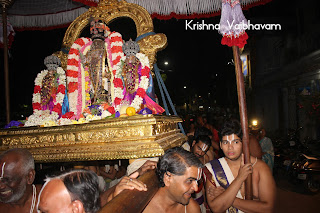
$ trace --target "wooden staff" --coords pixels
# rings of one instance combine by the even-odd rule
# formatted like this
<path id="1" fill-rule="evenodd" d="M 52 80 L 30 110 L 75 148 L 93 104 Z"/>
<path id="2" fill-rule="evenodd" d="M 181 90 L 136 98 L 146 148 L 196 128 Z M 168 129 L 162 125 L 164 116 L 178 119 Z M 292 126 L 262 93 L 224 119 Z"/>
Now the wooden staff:
<path id="1" fill-rule="evenodd" d="M 8 60 L 8 48 L 7 29 L 7 7 L 9 7 L 13 2 L 14 1 L 6 0 L 1 0 L 0 3 L 1 3 L 2 11 L 3 32 L 3 36 L 4 54 L 4 74 L 5 86 L 5 90 L 6 110 L 6 119 L 7 125 L 10 121 L 10 100 L 9 83 L 9 79 Z"/>
<path id="2" fill-rule="evenodd" d="M 245 90 L 244 79 L 242 70 L 242 66 L 240 58 L 240 54 L 239 47 L 236 46 L 232 46 L 233 54 L 234 58 L 235 68 L 237 87 L 238 99 L 240 116 L 240 120 L 243 133 L 243 138 L 242 140 L 243 144 L 244 162 L 245 164 L 250 163 L 249 137 L 248 126 L 247 112 L 246 101 Z M 245 199 L 250 200 L 252 200 L 252 174 L 250 174 L 247 178 L 245 182 Z"/>

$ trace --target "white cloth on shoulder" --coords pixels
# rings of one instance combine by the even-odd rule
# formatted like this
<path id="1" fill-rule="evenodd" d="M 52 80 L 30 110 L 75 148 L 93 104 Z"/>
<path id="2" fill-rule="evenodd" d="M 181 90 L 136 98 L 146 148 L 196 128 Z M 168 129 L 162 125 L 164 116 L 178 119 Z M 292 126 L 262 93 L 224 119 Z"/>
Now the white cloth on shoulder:
<path id="1" fill-rule="evenodd" d="M 226 176 L 229 183 L 230 184 L 234 181 L 234 177 L 230 168 L 227 163 L 227 162 L 224 157 L 218 159 L 224 171 Z M 220 186 L 220 185 L 216 178 L 211 165 L 210 162 L 206 164 L 205 165 L 212 175 L 213 178 L 217 187 Z M 239 190 L 236 196 L 237 198 L 244 199 L 242 195 L 241 194 L 240 190 Z M 244 213 L 244 212 L 238 209 L 238 213 Z M 226 212 L 228 213 L 228 209 Z"/>

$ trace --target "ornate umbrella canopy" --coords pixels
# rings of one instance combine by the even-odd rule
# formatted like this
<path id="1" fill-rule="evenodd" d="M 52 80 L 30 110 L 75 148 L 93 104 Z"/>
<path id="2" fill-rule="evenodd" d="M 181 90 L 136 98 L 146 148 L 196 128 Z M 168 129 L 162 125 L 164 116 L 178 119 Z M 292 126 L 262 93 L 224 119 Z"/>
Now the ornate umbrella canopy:
<path id="1" fill-rule="evenodd" d="M 9 21 L 16 30 L 46 30 L 59 27 L 65 27 L 81 14 L 87 11 L 89 7 L 97 5 L 101 1 L 110 2 L 118 0 L 61 0 L 57 1 L 47 0 L 18 0 L 20 1 L 15 1 L 8 11 Z M 180 19 L 201 18 L 211 17 L 213 16 L 220 15 L 221 11 L 221 0 L 143 0 L 127 0 L 127 2 L 137 4 L 143 7 L 151 14 L 153 18 L 164 19 L 176 18 Z M 241 3 L 242 9 L 247 9 L 254 6 L 270 2 L 272 0 L 242 0 Z"/>

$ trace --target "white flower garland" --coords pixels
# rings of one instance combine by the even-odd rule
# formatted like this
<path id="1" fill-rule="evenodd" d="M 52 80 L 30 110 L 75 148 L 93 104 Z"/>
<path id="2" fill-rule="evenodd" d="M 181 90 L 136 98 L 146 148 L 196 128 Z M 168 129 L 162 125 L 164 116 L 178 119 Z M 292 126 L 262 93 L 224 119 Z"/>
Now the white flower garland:
<path id="1" fill-rule="evenodd" d="M 28 117 L 28 119 L 25 124 L 25 126 L 31 126 L 42 125 L 47 122 L 50 121 L 55 121 L 57 120 L 59 116 L 57 112 L 53 111 L 50 114 L 49 110 L 45 110 L 45 111 L 34 108 L 33 113 L 32 115 Z M 49 70 L 44 70 L 39 73 L 38 74 L 35 80 L 35 87 L 37 87 L 41 89 L 38 91 L 34 91 L 32 101 L 33 105 L 35 104 L 39 106 L 41 106 L 41 97 L 40 92 L 42 88 L 42 84 L 43 78 L 47 75 L 48 71 Z M 65 71 L 60 67 L 57 68 L 57 73 L 59 74 L 58 83 L 58 87 L 63 86 L 65 92 L 66 84 L 66 78 Z M 56 100 L 54 100 L 54 104 L 56 107 L 59 103 L 62 106 L 64 98 L 65 93 L 64 95 L 61 91 L 56 94 Z"/>
<path id="2" fill-rule="evenodd" d="M 141 53 L 137 53 L 136 56 L 140 61 L 141 63 L 141 70 L 146 68 L 150 69 L 149 63 L 149 59 L 148 58 L 145 54 Z M 141 76 L 140 82 L 137 90 L 140 88 L 144 90 L 146 92 L 147 89 L 149 85 L 149 76 Z M 143 101 L 143 98 L 137 95 L 136 94 L 130 106 L 131 107 L 135 108 L 136 111 L 138 111 Z M 122 100 L 123 98 L 123 89 L 119 88 L 118 89 L 117 93 L 122 94 Z M 120 69 L 118 70 L 117 68 L 117 76 L 121 75 L 122 70 Z M 124 62 L 126 58 L 125 56 L 120 59 Z"/>

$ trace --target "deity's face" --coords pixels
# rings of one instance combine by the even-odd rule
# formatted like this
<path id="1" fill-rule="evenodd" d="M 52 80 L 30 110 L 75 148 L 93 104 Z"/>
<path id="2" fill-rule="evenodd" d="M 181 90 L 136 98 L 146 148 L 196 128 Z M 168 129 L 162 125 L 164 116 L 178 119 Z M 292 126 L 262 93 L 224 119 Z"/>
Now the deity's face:
<path id="1" fill-rule="evenodd" d="M 194 141 L 193 144 L 192 148 L 192 152 L 199 158 L 203 157 L 205 155 L 209 148 L 208 145 L 207 145 L 201 141 L 200 140 L 197 144 L 196 141 Z"/>
<path id="2" fill-rule="evenodd" d="M 136 57 L 133 55 L 129 55 L 131 56 L 127 57 L 127 62 L 131 64 L 135 63 L 136 61 Z"/>
<path id="3" fill-rule="evenodd" d="M 21 161 L 17 160 L 17 156 L 14 156 L 14 154 L 10 154 L 8 155 L 3 157 L 0 162 L 1 170 L 0 169 L 1 174 L 0 183 L 0 202 L 7 203 L 17 203 L 23 196 L 25 194 L 28 183 L 27 178 L 28 180 L 28 174 L 24 174 Z"/>
<path id="4" fill-rule="evenodd" d="M 202 169 L 197 167 L 192 166 L 187 168 L 185 174 L 180 176 L 179 175 L 175 175 L 170 173 L 165 179 L 165 187 L 168 191 L 168 196 L 174 201 L 183 205 L 188 205 L 192 194 L 196 191 L 198 190 L 198 186 L 197 181 L 200 177 L 200 174 Z"/>
<path id="5" fill-rule="evenodd" d="M 240 138 L 235 134 L 230 134 L 232 135 L 227 135 L 222 137 L 222 139 L 220 143 L 220 146 L 225 155 L 225 157 L 231 160 L 238 160 L 240 157 L 242 153 L 242 142 Z"/>
<path id="6" fill-rule="evenodd" d="M 60 179 L 56 179 L 49 181 L 47 184 L 42 187 L 44 187 L 41 192 L 39 200 L 38 209 L 40 213 L 73 213 L 72 204 L 71 198 L 69 193 L 63 183 Z"/>

